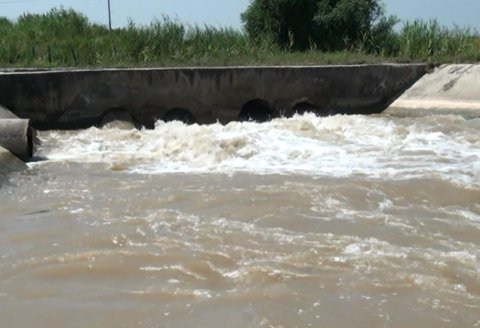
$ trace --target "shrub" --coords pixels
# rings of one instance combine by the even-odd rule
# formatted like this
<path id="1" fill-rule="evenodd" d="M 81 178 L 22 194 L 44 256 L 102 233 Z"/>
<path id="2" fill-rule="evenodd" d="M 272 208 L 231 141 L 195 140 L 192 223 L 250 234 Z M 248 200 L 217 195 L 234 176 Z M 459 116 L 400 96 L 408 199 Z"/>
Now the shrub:
<path id="1" fill-rule="evenodd" d="M 392 47 L 393 27 L 399 21 L 394 17 L 386 17 L 383 4 L 380 0 L 254 0 L 242 15 L 245 30 L 250 37 L 255 40 L 267 37 L 271 39 L 283 48 L 294 50 L 304 50 L 313 48 L 331 51 L 359 49 L 378 53 L 384 48 Z"/>
<path id="2" fill-rule="evenodd" d="M 304 50 L 309 49 L 315 28 L 313 20 L 316 8 L 316 0 L 254 0 L 247 9 L 241 16 L 246 32 L 253 40 L 258 41 L 264 39 L 269 39 L 281 47 L 290 50 Z"/>

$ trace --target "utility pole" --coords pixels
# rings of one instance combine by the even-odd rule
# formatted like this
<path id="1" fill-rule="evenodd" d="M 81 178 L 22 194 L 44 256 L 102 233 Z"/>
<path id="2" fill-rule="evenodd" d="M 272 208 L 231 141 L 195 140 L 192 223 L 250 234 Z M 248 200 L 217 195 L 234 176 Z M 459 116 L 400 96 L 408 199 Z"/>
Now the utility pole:
<path id="1" fill-rule="evenodd" d="M 109 27 L 110 31 L 112 30 L 112 26 L 111 13 L 111 9 L 110 0 L 108 0 L 108 7 L 109 23 Z"/>

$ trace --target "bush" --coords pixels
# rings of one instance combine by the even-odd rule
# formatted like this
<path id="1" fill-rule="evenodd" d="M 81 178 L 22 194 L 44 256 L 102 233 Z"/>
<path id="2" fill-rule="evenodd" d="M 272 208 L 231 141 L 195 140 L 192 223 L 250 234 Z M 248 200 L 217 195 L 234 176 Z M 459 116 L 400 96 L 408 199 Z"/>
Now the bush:
<path id="1" fill-rule="evenodd" d="M 291 50 L 307 50 L 310 46 L 310 40 L 314 33 L 314 24 L 313 20 L 316 8 L 316 0 L 256 0 L 251 3 L 247 9 L 241 16 L 246 32 L 253 40 L 258 41 L 264 39 L 271 40 L 281 47 Z"/>
<path id="2" fill-rule="evenodd" d="M 345 49 L 349 50 L 356 49 L 378 52 L 377 46 L 388 41 L 393 33 L 393 27 L 399 21 L 394 17 L 386 17 L 383 5 L 379 0 L 319 0 L 318 3 L 317 13 L 314 18 L 317 25 L 318 32 L 317 41 L 322 49 L 331 50 L 341 50 Z"/>
<path id="3" fill-rule="evenodd" d="M 332 51 L 359 49 L 379 53 L 385 47 L 392 47 L 393 27 L 399 21 L 394 17 L 386 17 L 383 4 L 380 0 L 254 0 L 242 15 L 245 30 L 252 39 L 257 40 L 264 38 L 269 38 L 282 47 L 292 50 L 318 49 Z"/>

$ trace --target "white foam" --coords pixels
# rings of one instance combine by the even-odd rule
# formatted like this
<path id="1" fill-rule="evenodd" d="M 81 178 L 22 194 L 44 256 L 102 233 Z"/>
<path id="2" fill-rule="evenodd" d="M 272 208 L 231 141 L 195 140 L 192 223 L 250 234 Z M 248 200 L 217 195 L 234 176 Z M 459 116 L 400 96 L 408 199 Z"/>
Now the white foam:
<path id="1" fill-rule="evenodd" d="M 50 132 L 41 134 L 43 145 L 40 150 L 40 156 L 45 156 L 51 161 L 67 161 L 93 163 L 108 163 L 115 169 L 144 174 L 156 174 L 176 172 L 219 173 L 231 174 L 237 172 L 248 172 L 260 174 L 302 174 L 339 177 L 366 176 L 373 178 L 387 178 L 402 179 L 435 175 L 458 183 L 478 186 L 480 179 L 480 140 L 477 129 L 468 126 L 464 119 L 452 116 L 417 119 L 405 119 L 374 116 L 338 116 L 321 118 L 308 114 L 290 119 L 279 119 L 263 124 L 234 122 L 224 126 L 219 124 L 204 126 L 197 125 L 187 126 L 179 122 L 166 123 L 158 122 L 155 129 L 142 131 L 110 129 L 101 130 L 94 128 L 78 132 Z"/>

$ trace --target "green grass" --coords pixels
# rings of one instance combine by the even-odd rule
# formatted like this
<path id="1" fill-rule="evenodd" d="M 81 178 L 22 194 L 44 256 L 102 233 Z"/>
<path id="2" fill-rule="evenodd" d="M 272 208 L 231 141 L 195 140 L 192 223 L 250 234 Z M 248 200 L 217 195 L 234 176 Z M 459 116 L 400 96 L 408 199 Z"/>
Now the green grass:
<path id="1" fill-rule="evenodd" d="M 190 26 L 164 17 L 146 26 L 140 26 L 130 23 L 127 27 L 109 31 L 107 27 L 89 22 L 86 17 L 72 10 L 54 9 L 47 13 L 39 15 L 26 14 L 14 22 L 0 17 L 0 67 L 34 67 L 38 68 L 59 67 L 119 67 L 190 66 L 261 65 L 349 64 L 391 62 L 480 62 L 480 38 L 476 32 L 459 28 L 448 29 L 439 25 L 436 21 L 427 22 L 417 21 L 406 23 L 402 30 L 389 40 L 389 49 L 377 49 L 376 53 L 381 55 L 369 54 L 362 50 L 351 50 L 334 53 L 324 53 L 313 49 L 306 52 L 291 52 L 281 48 L 268 41 L 254 42 L 241 31 L 229 28 L 220 28 L 209 26 Z"/>
<path id="2" fill-rule="evenodd" d="M 476 62 L 480 61 L 480 38 L 477 33 L 468 28 L 461 28 L 457 26 L 451 29 L 441 26 L 435 19 L 428 22 L 416 20 L 415 21 L 406 23 L 398 36 L 399 48 L 399 54 L 404 57 L 414 60 L 449 62 Z"/>

